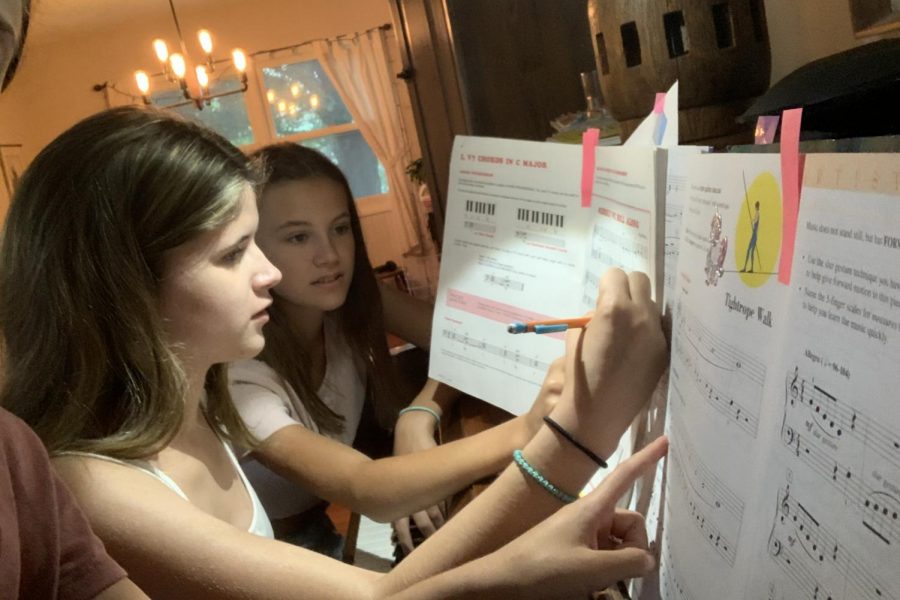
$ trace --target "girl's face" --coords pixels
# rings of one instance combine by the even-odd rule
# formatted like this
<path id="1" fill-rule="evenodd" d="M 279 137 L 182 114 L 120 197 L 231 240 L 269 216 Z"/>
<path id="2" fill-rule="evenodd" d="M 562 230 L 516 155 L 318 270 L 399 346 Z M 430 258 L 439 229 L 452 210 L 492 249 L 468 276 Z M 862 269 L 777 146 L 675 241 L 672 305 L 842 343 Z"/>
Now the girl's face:
<path id="1" fill-rule="evenodd" d="M 211 365 L 256 356 L 264 346 L 262 327 L 268 320 L 267 307 L 272 303 L 269 291 L 281 279 L 281 274 L 267 259 L 254 241 L 258 221 L 255 194 L 248 184 L 242 193 L 238 218 L 218 229 L 204 234 L 170 251 L 165 259 L 160 291 L 160 310 L 170 342 L 175 345 L 177 353 L 203 369 Z"/>
<path id="2" fill-rule="evenodd" d="M 311 316 L 339 308 L 345 301 L 353 276 L 355 244 L 346 194 L 342 186 L 323 176 L 300 180 L 279 182 L 266 189 L 261 203 L 260 216 L 259 244 L 271 261 L 283 274 L 283 279 L 275 290 L 281 298 L 295 307 L 309 310 Z"/>

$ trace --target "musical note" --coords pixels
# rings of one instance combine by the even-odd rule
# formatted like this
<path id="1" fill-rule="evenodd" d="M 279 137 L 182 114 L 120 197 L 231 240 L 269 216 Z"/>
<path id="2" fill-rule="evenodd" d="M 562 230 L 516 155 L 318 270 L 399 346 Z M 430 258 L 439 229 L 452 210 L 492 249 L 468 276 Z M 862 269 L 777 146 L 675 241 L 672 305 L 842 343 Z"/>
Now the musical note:
<path id="1" fill-rule="evenodd" d="M 502 287 L 508 291 L 511 289 L 518 292 L 521 292 L 525 290 L 525 286 L 524 282 L 510 279 L 508 276 L 500 277 L 489 273 L 484 275 L 484 281 L 487 283 Z"/>
<path id="2" fill-rule="evenodd" d="M 725 416 L 727 420 L 736 424 L 753 438 L 757 438 L 759 418 L 757 411 L 740 403 L 740 399 L 711 383 L 698 366 L 691 352 L 682 350 L 682 339 L 677 337 L 673 340 L 672 367 L 672 389 L 683 399 L 682 382 L 686 375 L 696 392 L 697 397 L 701 398 L 707 402 L 716 410 Z"/>
<path id="3" fill-rule="evenodd" d="M 862 525 L 879 540 L 887 545 L 900 541 L 900 525 L 898 525 L 898 513 L 900 513 L 900 499 L 870 485 L 851 469 L 835 460 L 815 442 L 814 436 L 806 436 L 790 426 L 784 426 L 781 438 L 790 451 L 814 472 L 833 485 L 851 505 L 856 507 L 860 512 Z"/>
<path id="4" fill-rule="evenodd" d="M 536 356 L 523 356 L 517 348 L 513 352 L 506 347 L 488 343 L 484 339 L 471 337 L 466 333 L 461 333 L 445 328 L 441 333 L 444 338 L 460 343 L 464 350 L 473 349 L 513 362 L 513 370 L 520 366 L 527 367 L 535 372 L 535 377 L 543 378 L 544 374 L 549 367 L 549 363 L 542 361 Z M 485 365 L 485 367 L 513 374 L 494 365 Z M 514 375 L 518 378 L 523 379 L 518 375 Z M 535 383 L 539 384 L 540 378 Z"/>
<path id="5" fill-rule="evenodd" d="M 691 516 L 694 524 L 706 543 L 731 566 L 735 565 L 736 547 L 740 534 L 744 511 L 744 501 L 709 469 L 701 460 L 688 441 L 688 437 L 683 434 L 683 425 L 673 413 L 672 422 L 673 432 L 669 455 L 669 477 L 681 492 L 688 512 Z M 676 487 L 670 486 L 669 501 L 672 501 Z"/>
<path id="6" fill-rule="evenodd" d="M 835 534 L 816 519 L 806 506 L 791 494 L 790 485 L 778 492 L 777 508 L 769 540 L 769 555 L 783 569 L 799 588 L 811 598 L 835 598 L 822 581 L 834 581 L 835 571 L 844 577 L 844 584 L 840 598 L 852 598 L 862 600 L 872 600 L 896 597 L 876 576 L 867 569 L 863 561 L 842 550 L 840 542 Z"/>
<path id="7" fill-rule="evenodd" d="M 671 547 L 666 539 L 663 544 L 663 548 L 661 556 L 661 571 L 663 576 L 660 582 L 664 598 L 673 599 L 691 600 L 695 597 L 677 574 L 677 564 L 672 556 Z"/>
<path id="8" fill-rule="evenodd" d="M 799 370 L 795 367 L 793 374 L 788 374 L 788 402 L 786 408 L 803 409 L 807 418 L 824 436 L 836 441 L 844 439 L 849 436 L 864 444 L 867 449 L 873 450 L 900 470 L 900 445 L 897 433 L 859 412 L 813 381 L 800 377 Z"/>

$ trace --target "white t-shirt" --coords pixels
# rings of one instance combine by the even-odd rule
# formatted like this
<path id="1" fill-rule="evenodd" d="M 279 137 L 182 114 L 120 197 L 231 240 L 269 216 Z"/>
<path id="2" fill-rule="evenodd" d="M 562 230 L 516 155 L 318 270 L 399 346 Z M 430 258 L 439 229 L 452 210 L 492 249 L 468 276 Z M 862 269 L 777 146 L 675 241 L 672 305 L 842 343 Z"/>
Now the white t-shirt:
<path id="1" fill-rule="evenodd" d="M 245 360 L 229 365 L 230 390 L 237 410 L 251 433 L 262 442 L 281 428 L 291 425 L 300 424 L 317 433 L 321 433 L 292 388 L 269 366 L 259 360 Z M 348 345 L 339 332 L 326 320 L 325 335 L 326 357 L 326 374 L 317 393 L 320 399 L 334 411 L 344 417 L 344 431 L 339 434 L 322 434 L 350 446 L 357 432 L 365 399 L 365 385 Z M 320 500 L 297 484 L 275 473 L 247 454 L 241 461 L 245 473 L 261 500 L 270 518 L 279 519 L 295 515 L 317 504 Z"/>

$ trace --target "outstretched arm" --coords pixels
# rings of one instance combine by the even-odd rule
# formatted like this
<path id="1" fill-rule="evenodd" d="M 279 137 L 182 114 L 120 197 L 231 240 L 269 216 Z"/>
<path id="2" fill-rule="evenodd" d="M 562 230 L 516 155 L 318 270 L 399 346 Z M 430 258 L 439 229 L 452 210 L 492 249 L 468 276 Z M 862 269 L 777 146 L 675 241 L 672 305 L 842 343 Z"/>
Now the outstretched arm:
<path id="1" fill-rule="evenodd" d="M 657 307 L 650 298 L 650 282 L 644 274 L 610 270 L 602 277 L 595 314 L 587 329 L 570 335 L 567 341 L 565 386 L 560 401 L 552 414 L 555 420 L 600 456 L 609 456 L 636 414 L 649 398 L 665 365 L 666 347 Z M 398 566 L 390 583 L 410 584 L 492 552 L 559 509 L 561 503 L 513 465 L 503 472 L 498 480 Z M 577 494 L 597 467 L 587 456 L 551 429 L 543 426 L 524 450 L 525 458 L 547 479 L 570 494 Z"/>
<path id="2" fill-rule="evenodd" d="M 585 598 L 621 579 L 642 576 L 655 566 L 655 558 L 648 550 L 647 536 L 643 517 L 637 513 L 616 509 L 616 502 L 645 471 L 649 470 L 667 450 L 667 439 L 660 438 L 624 462 L 590 495 L 562 508 L 553 515 L 497 551 L 419 582 L 393 596 L 394 600 L 407 600 L 431 598 L 462 598 L 475 597 L 487 599 L 526 598 Z M 379 586 L 390 586 L 395 583 L 386 577 L 379 582 Z"/>
<path id="3" fill-rule="evenodd" d="M 424 449 L 409 454 L 373 460 L 352 448 L 314 432 L 299 424 L 282 428 L 267 438 L 254 453 L 265 465 L 323 499 L 341 504 L 379 521 L 388 521 L 409 515 L 442 501 L 466 486 L 484 477 L 497 473 L 510 462 L 512 450 L 525 445 L 540 426 L 542 418 L 559 393 L 561 376 L 558 367 L 551 371 L 532 410 L 528 413 L 476 435 L 439 446 L 422 443 Z M 415 417 L 424 421 L 416 424 L 424 435 L 433 436 L 434 418 L 427 412 L 401 416 L 401 421 Z M 260 394 L 270 393 L 260 388 Z"/>
<path id="4" fill-rule="evenodd" d="M 358 569 L 304 549 L 246 533 L 199 510 L 142 472 L 94 459 L 66 458 L 57 460 L 57 466 L 84 507 L 94 527 L 112 554 L 151 597 L 200 600 L 275 599 L 298 597 L 364 600 L 432 600 L 454 598 L 507 598 L 512 591 L 522 599 L 578 597 L 574 594 L 600 588 L 619 578 L 643 574 L 653 565 L 640 516 L 615 510 L 615 501 L 637 476 L 665 451 L 664 439 L 631 458 L 589 496 L 565 508 L 512 543 L 486 556 L 448 571 L 414 581 L 410 588 L 397 570 L 383 576 Z M 100 595 L 102 599 L 143 597 L 130 583 L 122 582 Z M 428 554 L 426 549 L 412 556 Z"/>
<path id="5" fill-rule="evenodd" d="M 498 465 L 490 474 L 495 474 L 510 462 L 512 451 L 523 446 L 541 426 L 543 416 L 549 413 L 558 400 L 563 384 L 564 364 L 561 357 L 551 364 L 537 398 L 527 414 L 514 418 L 524 426 L 526 433 L 522 436 L 507 438 L 505 444 L 494 444 L 477 452 L 493 451 L 498 452 L 497 456 L 482 455 L 482 458 Z M 413 411 L 402 414 L 396 424 L 394 438 L 394 455 L 412 454 L 433 448 L 437 445 L 434 437 L 435 419 L 426 411 Z M 392 522 L 398 541 L 408 554 L 414 548 L 410 525 L 411 519 L 424 536 L 428 537 L 444 524 L 444 516 L 438 506 L 432 506 L 408 516 L 404 516 Z M 426 401 L 430 394 L 442 395 L 441 390 L 453 390 L 430 379 L 422 392 L 410 405 L 422 405 L 437 409 Z M 500 435 L 502 430 L 498 429 L 494 433 Z"/>

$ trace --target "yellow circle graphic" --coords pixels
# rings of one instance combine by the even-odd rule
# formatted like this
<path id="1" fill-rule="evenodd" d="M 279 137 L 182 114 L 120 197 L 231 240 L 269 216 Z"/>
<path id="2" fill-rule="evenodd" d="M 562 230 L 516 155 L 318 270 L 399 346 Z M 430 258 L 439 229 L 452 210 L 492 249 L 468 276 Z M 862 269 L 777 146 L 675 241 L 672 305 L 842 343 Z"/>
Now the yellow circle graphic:
<path id="1" fill-rule="evenodd" d="M 782 224 L 782 206 L 780 186 L 775 176 L 768 171 L 757 176 L 748 187 L 740 209 L 734 237 L 734 257 L 737 271 L 745 285 L 749 287 L 760 287 L 777 271 L 779 254 L 781 246 Z"/>

